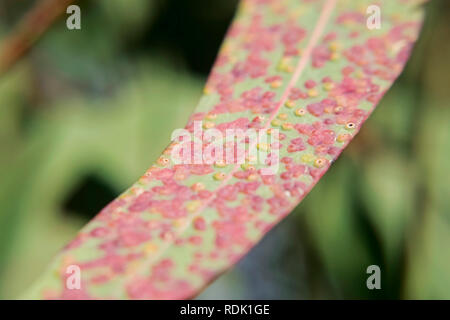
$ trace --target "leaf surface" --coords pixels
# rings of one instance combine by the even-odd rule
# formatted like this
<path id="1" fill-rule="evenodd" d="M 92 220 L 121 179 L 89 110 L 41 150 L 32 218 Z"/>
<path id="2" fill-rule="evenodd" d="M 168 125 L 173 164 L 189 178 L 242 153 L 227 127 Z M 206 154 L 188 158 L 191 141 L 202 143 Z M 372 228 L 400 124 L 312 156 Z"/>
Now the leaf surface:
<path id="1" fill-rule="evenodd" d="M 266 232 L 292 211 L 323 175 L 356 133 L 403 69 L 420 29 L 423 13 L 422 1 L 404 0 L 377 1 L 381 14 L 381 29 L 368 30 L 366 10 L 374 1 L 318 0 L 245 0 L 241 4 L 220 51 L 204 90 L 204 94 L 185 128 L 193 133 L 196 121 L 202 121 L 204 129 L 215 128 L 223 132 L 228 128 L 255 129 L 272 132 L 280 131 L 280 143 L 259 146 L 279 169 L 273 174 L 263 174 L 268 162 L 251 165 L 231 164 L 174 164 L 169 156 L 180 141 L 174 140 L 155 163 L 136 183 L 100 212 L 54 260 L 48 270 L 29 292 L 26 298 L 69 299 L 183 299 L 193 297 L 211 281 L 235 263 L 259 241 Z M 71 265 L 79 266 L 81 273 L 81 289 L 70 289 L 66 284 L 74 279 L 68 269 Z M 278 158 L 270 157 L 278 152 Z"/>

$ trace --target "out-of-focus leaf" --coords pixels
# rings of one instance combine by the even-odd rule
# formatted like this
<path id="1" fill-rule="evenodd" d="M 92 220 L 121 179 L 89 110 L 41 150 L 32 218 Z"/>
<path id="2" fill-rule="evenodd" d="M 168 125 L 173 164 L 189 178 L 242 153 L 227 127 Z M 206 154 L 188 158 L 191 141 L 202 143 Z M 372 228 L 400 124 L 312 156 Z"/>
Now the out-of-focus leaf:
<path id="1" fill-rule="evenodd" d="M 369 130 L 377 129 L 377 132 L 372 132 L 381 136 L 386 141 L 391 142 L 392 146 L 403 151 L 407 148 L 413 129 L 413 124 L 415 112 L 415 106 L 417 103 L 417 94 L 412 86 L 404 86 L 402 87 L 394 85 L 396 87 L 385 96 L 380 104 L 380 108 L 373 114 L 371 122 L 368 124 Z"/>
<path id="2" fill-rule="evenodd" d="M 152 19 L 158 8 L 159 1 L 137 0 L 132 1 L 126 0 L 109 0 L 107 1 L 99 1 L 98 5 L 107 15 L 110 28 L 114 28 L 120 34 L 134 32 L 139 29 L 143 25 L 151 23 Z"/>
<path id="3" fill-rule="evenodd" d="M 188 298 L 194 296 L 206 285 L 240 258 L 303 199 L 357 132 L 374 107 L 402 70 L 420 28 L 423 11 L 416 0 L 382 2 L 383 21 L 380 30 L 368 30 L 366 23 L 366 10 L 372 1 L 270 1 L 248 0 L 242 3 L 206 85 L 205 93 L 186 128 L 192 132 L 194 120 L 203 120 L 206 128 L 214 127 L 223 131 L 227 128 L 282 129 L 281 145 L 259 145 L 268 155 L 280 148 L 280 167 L 276 174 L 264 174 L 261 170 L 267 167 L 265 163 L 242 167 L 238 164 L 172 164 L 169 158 L 172 149 L 178 144 L 175 140 L 139 181 L 108 206 L 78 234 L 53 262 L 48 271 L 26 296 L 36 298 L 124 298 L 141 299 Z M 77 264 L 81 270 L 81 289 L 72 290 L 66 286 L 67 268 Z"/>
<path id="4" fill-rule="evenodd" d="M 423 107 L 417 115 L 418 121 L 417 130 L 415 134 L 415 150 L 418 160 L 421 180 L 419 215 L 418 220 L 411 231 L 408 241 L 408 265 L 404 295 L 408 298 L 419 299 L 449 299 L 450 279 L 447 274 L 450 267 L 450 252 L 447 247 L 450 240 L 450 188 L 448 183 L 450 175 L 450 138 L 449 121 L 450 117 L 448 84 L 450 80 L 450 69 L 448 63 L 444 63 L 450 52 L 450 45 L 446 39 L 449 31 L 448 18 L 448 2 L 439 2 L 429 20 L 433 27 L 427 29 L 430 36 L 427 42 L 426 58 L 424 61 L 422 79 L 423 83 L 422 102 Z M 437 19 L 439 13 L 444 19 Z"/>
<path id="5" fill-rule="evenodd" d="M 428 106 L 427 111 L 421 119 L 418 143 L 418 153 L 420 161 L 421 175 L 424 179 L 421 195 L 424 199 L 420 213 L 419 221 L 415 225 L 409 238 L 408 257 L 409 266 L 405 294 L 408 298 L 421 299 L 446 299 L 450 298 L 448 289 L 450 285 L 450 279 L 447 275 L 450 265 L 450 253 L 446 246 L 450 240 L 450 190 L 447 179 L 442 177 L 450 177 L 449 159 L 450 155 L 450 132 L 448 128 L 448 119 L 450 119 L 450 111 L 440 103 L 431 100 Z"/>
<path id="6" fill-rule="evenodd" d="M 0 80 L 0 107 L 0 144 L 4 150 L 8 150 L 11 152 L 4 152 L 0 158 L 0 171 L 6 161 L 11 161 L 14 152 L 17 148 L 21 138 L 20 135 L 23 114 L 22 105 L 27 94 L 27 85 L 30 81 L 28 73 L 24 70 L 17 70 L 19 71 Z"/>
<path id="7" fill-rule="evenodd" d="M 354 177 L 355 172 L 349 162 L 345 163 L 343 158 L 327 175 L 327 179 L 323 179 L 314 189 L 305 201 L 304 206 L 300 211 L 304 209 L 307 213 L 305 217 L 307 225 L 319 254 L 324 263 L 328 275 L 338 297 L 352 298 L 365 296 L 370 293 L 365 286 L 367 276 L 366 271 L 368 265 L 377 264 L 366 245 L 363 232 L 357 218 L 354 214 L 353 208 L 354 204 L 352 195 L 356 193 Z"/>
<path id="8" fill-rule="evenodd" d="M 423 212 L 424 215 L 422 220 L 415 230 L 414 237 L 411 237 L 408 249 L 408 264 L 409 268 L 406 274 L 407 281 L 404 292 L 405 298 L 412 299 L 450 299 L 449 291 L 450 281 L 448 274 L 448 269 L 450 265 L 450 251 L 446 249 L 450 239 L 450 228 L 448 219 L 442 216 L 439 211 L 430 208 Z"/>
<path id="9" fill-rule="evenodd" d="M 393 292 L 398 289 L 393 286 L 398 286 L 397 279 L 404 257 L 404 247 L 407 231 L 416 211 L 414 207 L 417 191 L 417 178 L 415 174 L 416 170 L 408 160 L 401 157 L 394 152 L 389 152 L 366 160 L 363 167 L 363 176 L 361 186 L 361 192 L 368 215 L 368 219 L 374 227 L 377 236 L 382 245 L 383 257 L 383 270 L 384 288 Z"/>
<path id="10" fill-rule="evenodd" d="M 60 82 L 56 85 L 63 86 L 66 91 L 74 90 L 72 87 L 86 90 L 87 88 L 95 94 L 103 93 L 118 85 L 126 72 L 125 66 L 128 62 L 124 53 L 127 43 L 137 37 L 145 25 L 151 25 L 153 15 L 158 11 L 157 1 L 139 0 L 128 1 L 124 0 L 108 0 L 104 1 L 84 2 L 79 4 L 82 15 L 82 20 L 81 30 L 68 31 L 63 22 L 56 28 L 50 29 L 44 38 L 36 44 L 33 53 L 34 62 L 40 65 L 44 72 L 40 76 L 43 82 L 42 87 L 48 86 L 47 82 L 57 78 Z"/>

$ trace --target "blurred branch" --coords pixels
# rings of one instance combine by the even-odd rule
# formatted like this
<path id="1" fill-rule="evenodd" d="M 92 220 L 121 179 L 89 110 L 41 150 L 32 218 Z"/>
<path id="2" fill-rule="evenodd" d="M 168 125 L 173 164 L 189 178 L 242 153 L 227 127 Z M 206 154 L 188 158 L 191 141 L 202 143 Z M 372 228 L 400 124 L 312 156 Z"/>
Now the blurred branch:
<path id="1" fill-rule="evenodd" d="M 4 41 L 0 46 L 0 75 L 4 74 L 7 70 L 15 64 L 49 28 L 62 14 L 66 12 L 67 7 L 77 0 L 42 0 L 37 2 L 33 8 L 26 14 L 22 20 L 12 32 Z"/>

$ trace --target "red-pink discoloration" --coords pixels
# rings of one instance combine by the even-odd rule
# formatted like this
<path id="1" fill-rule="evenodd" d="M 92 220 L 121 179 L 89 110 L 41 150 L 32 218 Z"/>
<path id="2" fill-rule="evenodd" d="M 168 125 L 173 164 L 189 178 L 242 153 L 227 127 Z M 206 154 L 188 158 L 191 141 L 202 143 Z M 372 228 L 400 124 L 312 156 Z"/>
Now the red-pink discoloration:
<path id="1" fill-rule="evenodd" d="M 161 159 L 144 174 L 138 182 L 104 209 L 64 250 L 57 260 L 63 266 L 69 258 L 82 269 L 83 290 L 70 294 L 64 286 L 65 275 L 61 273 L 60 287 L 37 288 L 44 298 L 121 298 L 144 299 L 180 299 L 192 297 L 209 281 L 239 259 L 269 230 L 302 200 L 358 131 L 363 122 L 403 68 L 420 27 L 420 17 L 413 19 L 406 15 L 384 21 L 388 28 L 372 34 L 365 26 L 365 16 L 350 2 L 337 11 L 336 0 L 245 0 L 235 21 L 231 26 L 205 88 L 208 102 L 200 104 L 186 126 L 190 133 L 194 133 L 194 121 L 209 120 L 220 131 L 231 129 L 280 129 L 280 143 L 274 143 L 268 153 L 268 160 L 252 167 L 236 165 L 174 164 L 167 160 L 175 141 L 164 151 Z M 277 174 L 263 175 L 261 169 L 271 163 L 280 163 Z M 116 291 L 99 293 L 104 285 L 105 291 L 112 282 Z M 280 152 L 281 161 L 274 157 L 274 149 Z"/>

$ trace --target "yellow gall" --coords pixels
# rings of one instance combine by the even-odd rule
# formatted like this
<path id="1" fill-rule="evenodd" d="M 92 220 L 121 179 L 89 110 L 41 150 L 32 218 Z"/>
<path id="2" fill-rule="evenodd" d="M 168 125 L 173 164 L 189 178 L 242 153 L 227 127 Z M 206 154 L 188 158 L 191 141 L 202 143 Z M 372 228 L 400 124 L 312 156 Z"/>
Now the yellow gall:
<path id="1" fill-rule="evenodd" d="M 195 211 L 200 207 L 201 203 L 200 201 L 196 200 L 197 201 L 192 201 L 188 203 L 187 202 L 186 209 L 187 211 L 191 213 Z"/>
<path id="2" fill-rule="evenodd" d="M 158 248 L 155 244 L 151 243 L 147 243 L 149 244 L 145 245 L 144 251 L 147 253 L 153 253 L 157 251 L 158 249 Z"/>
<path id="3" fill-rule="evenodd" d="M 291 59 L 287 57 L 283 57 L 280 61 L 277 66 L 278 71 L 286 72 L 288 73 L 292 73 L 294 69 L 294 67 L 290 64 L 291 60 Z"/>
<path id="4" fill-rule="evenodd" d="M 286 68 L 282 71 L 288 72 L 286 73 L 290 73 L 294 72 L 295 68 L 294 70 L 294 67 L 289 65 L 290 66 L 286 66 Z"/>
<path id="5" fill-rule="evenodd" d="M 331 60 L 334 61 L 339 60 L 340 58 L 340 54 L 337 52 L 333 52 L 330 57 Z"/>
<path id="6" fill-rule="evenodd" d="M 333 52 L 338 51 L 341 47 L 340 43 L 336 42 L 331 42 L 329 46 L 329 49 Z"/>
<path id="7" fill-rule="evenodd" d="M 205 129 L 209 129 L 214 127 L 216 125 L 212 122 L 209 121 L 205 122 L 204 121 L 203 128 Z"/>
<path id="8" fill-rule="evenodd" d="M 170 162 L 171 161 L 167 158 L 162 156 L 158 158 L 157 163 L 162 166 L 165 166 L 169 164 Z"/>
<path id="9" fill-rule="evenodd" d="M 332 106 L 328 106 L 324 108 L 324 112 L 329 114 L 332 113 L 333 113 L 334 108 Z"/>
<path id="10" fill-rule="evenodd" d="M 327 160 L 323 158 L 319 158 L 314 161 L 314 165 L 316 168 L 320 168 L 324 167 L 327 163 Z"/>
<path id="11" fill-rule="evenodd" d="M 337 106 L 334 108 L 334 112 L 337 113 L 342 112 L 344 108 L 341 106 Z"/>
<path id="12" fill-rule="evenodd" d="M 314 158 L 315 157 L 311 154 L 306 154 L 301 156 L 301 161 L 305 163 L 311 162 Z"/>
<path id="13" fill-rule="evenodd" d="M 282 125 L 282 129 L 285 130 L 292 130 L 293 128 L 293 124 L 289 122 L 284 123 Z"/>
<path id="14" fill-rule="evenodd" d="M 203 93 L 207 95 L 208 95 L 212 92 L 211 88 L 210 88 L 206 86 L 205 86 L 203 90 Z"/>
<path id="15" fill-rule="evenodd" d="M 317 97 L 318 95 L 318 91 L 315 89 L 309 89 L 307 93 L 309 97 Z"/>
<path id="16" fill-rule="evenodd" d="M 212 113 L 208 113 L 205 118 L 209 120 L 213 120 L 217 118 L 217 114 Z"/>
<path id="17" fill-rule="evenodd" d="M 342 143 L 343 142 L 349 141 L 351 139 L 351 135 L 349 134 L 341 134 L 337 136 L 337 141 Z"/>
<path id="18" fill-rule="evenodd" d="M 221 168 L 226 167 L 227 163 L 226 165 L 225 161 L 221 160 L 217 160 L 214 165 L 215 165 L 215 167 Z"/>
<path id="19" fill-rule="evenodd" d="M 278 87 L 282 86 L 282 81 L 278 80 L 271 82 L 271 87 L 274 88 L 280 88 Z"/>
<path id="20" fill-rule="evenodd" d="M 271 121 L 271 125 L 277 127 L 281 125 L 281 122 L 279 120 L 275 119 Z"/>
<path id="21" fill-rule="evenodd" d="M 174 227 L 179 228 L 180 228 L 186 225 L 186 219 L 180 218 L 179 219 L 175 219 L 172 224 L 173 224 Z"/>
<path id="22" fill-rule="evenodd" d="M 163 151 L 163 155 L 169 156 L 170 154 L 171 156 L 172 150 L 173 149 L 166 149 Z"/>
<path id="23" fill-rule="evenodd" d="M 295 115 L 298 116 L 304 116 L 306 114 L 306 110 L 302 108 L 298 108 L 300 109 L 295 110 Z"/>
<path id="24" fill-rule="evenodd" d="M 143 178 L 146 177 L 151 177 L 152 176 L 152 172 L 150 171 L 148 171 L 144 173 Z"/>
<path id="25" fill-rule="evenodd" d="M 280 113 L 278 116 L 279 119 L 282 120 L 286 120 L 288 117 L 289 116 L 285 113 Z"/>
<path id="26" fill-rule="evenodd" d="M 334 89 L 335 86 L 334 83 L 330 82 L 325 82 L 323 86 L 324 90 L 329 91 L 333 89 Z"/>
<path id="27" fill-rule="evenodd" d="M 355 76 L 359 79 L 360 79 L 364 78 L 364 74 L 361 70 L 357 70 L 355 74 Z"/>
<path id="28" fill-rule="evenodd" d="M 293 108 L 295 106 L 295 102 L 291 100 L 287 100 L 285 104 L 286 107 L 289 108 Z"/>
<path id="29" fill-rule="evenodd" d="M 269 149 L 269 145 L 266 143 L 258 143 L 257 145 L 257 149 L 263 151 L 268 151 Z"/>
<path id="30" fill-rule="evenodd" d="M 226 175 L 225 173 L 219 172 L 217 173 L 215 173 L 213 177 L 214 179 L 219 181 L 225 179 Z"/>
<path id="31" fill-rule="evenodd" d="M 251 171 L 255 171 L 256 169 L 253 165 L 247 164 L 242 164 L 241 167 L 242 169 L 248 171 L 246 170 Z"/>
<path id="32" fill-rule="evenodd" d="M 197 182 L 199 183 L 194 183 L 191 187 L 192 190 L 196 191 L 200 191 L 205 189 L 205 185 L 203 183 Z"/>
<path id="33" fill-rule="evenodd" d="M 356 124 L 353 122 L 347 122 L 345 126 L 347 128 L 345 129 L 351 130 L 356 128 Z"/>

